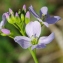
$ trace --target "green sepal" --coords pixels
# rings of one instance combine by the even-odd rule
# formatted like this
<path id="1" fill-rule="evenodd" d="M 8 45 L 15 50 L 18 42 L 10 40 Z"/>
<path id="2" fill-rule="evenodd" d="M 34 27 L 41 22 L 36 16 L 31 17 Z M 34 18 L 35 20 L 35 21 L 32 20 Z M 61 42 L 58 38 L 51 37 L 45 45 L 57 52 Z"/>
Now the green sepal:
<path id="1" fill-rule="evenodd" d="M 3 36 L 8 36 L 6 34 L 2 33 L 0 34 Z"/>
<path id="2" fill-rule="evenodd" d="M 24 17 L 25 18 L 23 13 L 22 15 L 21 13 L 21 20 L 24 21 Z"/>
<path id="3" fill-rule="evenodd" d="M 25 24 L 28 24 L 30 21 L 30 19 L 25 17 Z"/>
<path id="4" fill-rule="evenodd" d="M 19 17 L 15 17 L 16 21 L 16 23 L 20 23 L 21 21 Z"/>
<path id="5" fill-rule="evenodd" d="M 18 11 L 18 14 L 22 13 L 21 12 L 20 8 Z"/>

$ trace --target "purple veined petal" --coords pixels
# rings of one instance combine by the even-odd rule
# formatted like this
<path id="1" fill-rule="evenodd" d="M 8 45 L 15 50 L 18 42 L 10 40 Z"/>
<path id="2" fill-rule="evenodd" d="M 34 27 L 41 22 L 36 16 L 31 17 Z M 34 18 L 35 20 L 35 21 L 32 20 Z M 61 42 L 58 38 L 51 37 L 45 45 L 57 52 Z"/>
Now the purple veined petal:
<path id="1" fill-rule="evenodd" d="M 45 48 L 47 46 L 45 44 L 41 43 L 39 46 L 39 43 L 36 47 L 37 49 L 41 48 Z"/>
<path id="2" fill-rule="evenodd" d="M 46 15 L 47 15 L 48 11 L 48 8 L 45 6 L 41 8 L 40 13 Z"/>
<path id="3" fill-rule="evenodd" d="M 45 21 L 49 24 L 54 24 L 61 19 L 60 18 L 59 16 L 54 16 L 52 17 L 45 18 L 47 19 Z"/>
<path id="4" fill-rule="evenodd" d="M 35 36 L 35 37 L 39 37 L 41 32 L 41 26 L 39 22 L 37 21 L 33 21 L 35 22 L 31 22 L 27 24 L 25 29 L 28 36 L 30 37 Z"/>
<path id="5" fill-rule="evenodd" d="M 29 8 L 29 11 L 35 16 L 33 17 L 40 18 L 36 12 L 34 10 L 32 6 L 32 4 Z"/>
<path id="6" fill-rule="evenodd" d="M 55 19 L 60 20 L 62 18 L 58 16 L 54 16 L 54 18 L 57 18 Z"/>
<path id="7" fill-rule="evenodd" d="M 39 22 L 38 21 L 34 21 L 32 24 L 33 31 L 33 35 L 36 37 L 39 37 L 41 33 L 41 26 Z"/>
<path id="8" fill-rule="evenodd" d="M 33 22 L 30 22 L 26 25 L 25 29 L 26 33 L 29 37 L 32 37 L 33 35 L 33 30 L 32 26 Z"/>
<path id="9" fill-rule="evenodd" d="M 7 35 L 11 34 L 10 33 L 10 30 L 6 29 L 1 29 L 1 32 Z"/>
<path id="10" fill-rule="evenodd" d="M 33 50 L 34 49 L 38 46 L 36 45 L 32 45 L 31 49 Z"/>
<path id="11" fill-rule="evenodd" d="M 49 44 L 54 38 L 55 37 L 54 33 L 52 33 L 48 36 L 40 37 L 38 45 L 39 44 L 40 46 L 41 43 L 45 44 Z"/>
<path id="12" fill-rule="evenodd" d="M 41 48 L 45 48 L 46 46 L 46 45 L 42 43 L 40 44 L 32 45 L 31 49 L 33 50 L 33 49 L 37 48 L 37 49 Z"/>
<path id="13" fill-rule="evenodd" d="M 29 48 L 32 44 L 31 43 L 31 39 L 27 37 L 23 36 L 16 36 L 14 39 L 14 41 L 18 43 L 21 47 L 25 49 Z"/>
<path id="14" fill-rule="evenodd" d="M 43 24 L 47 27 L 49 27 L 49 24 L 47 22 L 43 22 Z"/>

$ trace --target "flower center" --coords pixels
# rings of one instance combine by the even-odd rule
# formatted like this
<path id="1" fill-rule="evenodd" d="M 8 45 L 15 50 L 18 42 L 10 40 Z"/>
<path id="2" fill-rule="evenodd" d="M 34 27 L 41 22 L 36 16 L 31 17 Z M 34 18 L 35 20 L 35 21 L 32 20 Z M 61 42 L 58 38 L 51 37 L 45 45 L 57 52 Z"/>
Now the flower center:
<path id="1" fill-rule="evenodd" d="M 46 20 L 45 19 L 45 15 L 43 13 L 42 15 L 42 21 Z"/>
<path id="2" fill-rule="evenodd" d="M 30 42 L 34 45 L 38 44 L 38 39 L 36 38 L 32 38 L 34 39 Z"/>

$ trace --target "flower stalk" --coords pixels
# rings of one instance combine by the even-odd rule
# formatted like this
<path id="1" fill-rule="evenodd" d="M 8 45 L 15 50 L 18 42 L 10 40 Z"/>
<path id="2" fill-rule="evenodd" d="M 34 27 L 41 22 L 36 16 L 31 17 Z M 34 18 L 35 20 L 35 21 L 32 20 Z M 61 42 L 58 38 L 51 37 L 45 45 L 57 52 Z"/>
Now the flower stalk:
<path id="1" fill-rule="evenodd" d="M 30 49 L 32 48 L 28 48 L 28 49 L 30 52 L 33 58 L 35 63 L 39 63 L 37 58 L 36 55 L 33 50 Z"/>

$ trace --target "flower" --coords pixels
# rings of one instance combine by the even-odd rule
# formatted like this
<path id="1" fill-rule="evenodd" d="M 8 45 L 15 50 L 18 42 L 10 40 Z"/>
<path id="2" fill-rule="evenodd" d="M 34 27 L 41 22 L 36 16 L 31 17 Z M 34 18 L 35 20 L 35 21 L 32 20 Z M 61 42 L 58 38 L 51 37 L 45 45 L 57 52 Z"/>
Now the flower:
<path id="1" fill-rule="evenodd" d="M 26 49 L 30 47 L 32 48 L 30 49 L 39 48 L 43 48 L 47 45 L 45 44 L 49 44 L 54 38 L 54 33 L 52 33 L 48 36 L 46 36 L 40 37 L 41 31 L 41 26 L 39 22 L 37 21 L 33 21 L 35 22 L 29 22 L 26 26 L 25 31 L 26 29 L 26 35 L 27 33 L 28 37 L 24 36 L 16 36 L 14 39 L 14 41 L 18 43 L 22 48 Z"/>
<path id="2" fill-rule="evenodd" d="M 50 16 L 48 13 L 48 8 L 45 6 L 40 9 L 40 15 L 37 14 L 34 10 L 32 6 L 31 7 L 30 5 L 29 10 L 41 23 L 42 21 L 42 25 L 43 24 L 48 27 L 48 24 L 54 24 L 61 19 L 59 16 L 55 16 L 51 17 Z M 42 20 L 41 18 L 42 16 Z M 45 17 L 45 18 L 44 19 L 44 17 Z M 45 22 L 43 22 L 43 21 L 44 21 Z"/>
<path id="3" fill-rule="evenodd" d="M 8 12 L 6 13 L 5 12 L 2 16 L 2 21 L 0 23 L 0 31 L 7 35 L 10 34 L 10 30 L 3 28 L 6 22 L 6 18 L 5 14 L 10 14 Z"/>

